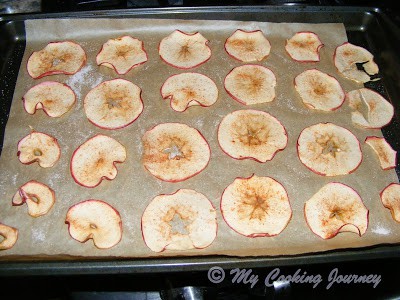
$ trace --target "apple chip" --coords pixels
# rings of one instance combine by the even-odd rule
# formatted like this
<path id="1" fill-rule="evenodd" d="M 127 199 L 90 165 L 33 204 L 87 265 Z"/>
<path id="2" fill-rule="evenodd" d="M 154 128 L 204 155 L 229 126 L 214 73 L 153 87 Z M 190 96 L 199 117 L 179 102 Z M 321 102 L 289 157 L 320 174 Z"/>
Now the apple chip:
<path id="1" fill-rule="evenodd" d="M 61 150 L 59 145 L 57 139 L 45 133 L 33 131 L 32 132 L 19 141 L 17 147 L 17 155 L 21 163 L 26 164 L 30 164 L 38 161 L 39 166 L 43 168 L 48 168 L 54 166 L 59 159 L 61 154 Z"/>
<path id="2" fill-rule="evenodd" d="M 226 223 L 235 231 L 247 237 L 266 237 L 278 235 L 285 229 L 291 219 L 292 211 L 286 190 L 279 182 L 269 177 L 260 177 L 253 175 L 248 178 L 236 178 L 224 191 L 221 198 L 221 212 Z"/>
<path id="3" fill-rule="evenodd" d="M 244 65 L 234 68 L 226 77 L 224 83 L 225 88 L 228 94 L 235 100 L 244 105 L 249 105 L 270 102 L 274 100 L 275 96 L 276 77 L 272 71 L 264 66 L 256 65 Z"/>
<path id="4" fill-rule="evenodd" d="M 400 184 L 398 183 L 391 183 L 380 193 L 380 197 L 383 204 L 386 208 L 390 209 L 391 214 L 393 219 L 398 222 L 400 223 Z"/>
<path id="5" fill-rule="evenodd" d="M 210 159 L 211 151 L 207 142 L 198 130 L 187 125 L 178 123 L 164 123 L 156 126 L 146 132 L 142 138 L 144 150 L 142 159 L 144 166 L 151 174 L 157 178 L 165 181 L 174 182 L 182 181 L 194 176 L 206 168 Z"/>
<path id="6" fill-rule="evenodd" d="M 170 76 L 165 82 L 161 88 L 161 94 L 164 99 L 169 99 L 170 101 L 171 108 L 179 112 L 185 111 L 188 107 L 197 105 L 205 107 L 213 105 L 218 100 L 218 89 L 213 80 L 204 75 L 197 73 L 183 73 L 171 76 Z"/>
<path id="7" fill-rule="evenodd" d="M 97 65 L 102 65 L 109 68 L 114 69 L 119 75 L 123 75 L 129 72 L 133 68 L 138 66 L 144 63 L 148 60 L 146 50 L 145 52 L 143 42 L 137 39 L 130 36 L 123 36 L 114 39 L 110 39 L 105 43 L 103 44 L 102 48 L 96 57 L 96 61 Z"/>
<path id="8" fill-rule="evenodd" d="M 212 204 L 204 195 L 193 190 L 185 189 L 181 189 L 172 194 L 156 196 L 146 208 L 142 216 L 141 224 L 143 239 L 147 246 L 154 252 L 161 252 L 167 250 L 181 250 L 200 249 L 205 248 L 212 244 L 217 235 L 217 228 L 216 211 Z"/>
<path id="9" fill-rule="evenodd" d="M 285 48 L 287 52 L 293 60 L 301 62 L 316 62 L 320 61 L 320 57 L 319 52 L 324 45 L 319 38 L 318 35 L 312 32 L 297 32 L 288 40 L 286 42 Z"/>
<path id="10" fill-rule="evenodd" d="M 10 226 L 5 225 L 1 223 L 0 224 L 0 250 L 6 250 L 12 248 L 15 244 L 18 238 L 18 229 L 15 228 Z"/>
<path id="11" fill-rule="evenodd" d="M 86 141 L 75 150 L 72 156 L 70 167 L 71 174 L 76 183 L 83 186 L 91 188 L 95 187 L 100 184 L 103 179 L 112 180 L 117 176 L 118 171 L 116 167 L 116 163 L 123 163 L 126 159 L 126 150 L 124 146 L 114 139 L 104 135 L 98 134 Z"/>
<path id="12" fill-rule="evenodd" d="M 239 61 L 248 62 L 261 61 L 270 54 L 271 46 L 268 40 L 264 35 L 261 30 L 250 31 L 246 31 L 238 29 L 226 40 L 225 45 L 225 49 L 228 54 Z"/>
<path id="13" fill-rule="evenodd" d="M 72 75 L 79 71 L 86 63 L 86 55 L 81 46 L 76 43 L 69 41 L 64 41 L 62 42 L 52 42 L 50 43 L 40 51 L 33 52 L 29 58 L 27 64 L 27 70 L 30 76 L 35 79 L 50 75 L 61 74 Z"/>
<path id="14" fill-rule="evenodd" d="M 345 77 L 354 81 L 364 83 L 370 81 L 371 79 L 370 75 L 376 75 L 379 71 L 378 65 L 374 62 L 374 58 L 372 54 L 367 50 L 361 47 L 346 42 L 339 46 L 335 49 L 334 58 L 334 63 L 338 71 Z M 362 64 L 364 71 L 358 69 L 357 64 Z"/>
<path id="15" fill-rule="evenodd" d="M 366 232 L 368 225 L 368 218 L 369 212 L 358 193 L 348 186 L 341 183 L 331 182 L 324 186 L 305 203 L 304 210 L 306 222 L 312 231 L 317 235 L 324 239 L 329 239 L 334 237 L 341 232 L 352 232 L 361 236 Z"/>
<path id="16" fill-rule="evenodd" d="M 33 217 L 37 217 L 42 216 L 48 213 L 53 206 L 55 202 L 55 192 L 45 184 L 38 182 L 34 180 L 31 180 L 20 187 L 13 197 L 12 202 L 13 206 L 18 206 L 26 203 L 28 207 L 28 214 Z"/>
<path id="17" fill-rule="evenodd" d="M 38 84 L 28 90 L 26 94 L 22 98 L 24 106 L 25 111 L 30 114 L 34 114 L 38 109 L 42 109 L 48 116 L 53 117 L 60 117 L 70 110 L 76 102 L 76 96 L 74 92 L 68 85 L 53 81 L 47 81 Z"/>
<path id="18" fill-rule="evenodd" d="M 365 141 L 365 143 L 369 145 L 374 151 L 378 157 L 380 163 L 381 169 L 386 170 L 391 169 L 396 167 L 396 153 L 397 153 L 385 139 L 386 138 L 373 136 L 368 136 Z"/>
<path id="19" fill-rule="evenodd" d="M 345 94 L 339 82 L 333 77 L 316 69 L 311 69 L 303 72 L 295 77 L 295 89 L 299 94 L 303 102 L 308 108 L 324 111 L 332 111 L 338 109 L 343 103 L 345 99 Z"/>
<path id="20" fill-rule="evenodd" d="M 331 176 L 346 175 L 356 170 L 362 161 L 362 154 L 360 144 L 356 137 L 348 130 L 332 123 L 320 123 L 308 127 L 303 130 L 298 138 L 297 145 L 298 155 L 301 162 L 312 171 L 320 175 Z"/>
<path id="21" fill-rule="evenodd" d="M 104 201 L 91 199 L 89 200 L 85 200 L 70 207 L 67 213 L 65 222 L 68 226 L 69 233 L 73 239 L 83 243 L 90 239 L 92 239 L 95 246 L 100 249 L 107 249 L 113 247 L 119 243 L 122 237 L 122 222 L 119 212 L 113 207 Z"/>
<path id="22" fill-rule="evenodd" d="M 286 130 L 276 118 L 266 112 L 254 110 L 238 110 L 227 115 L 221 122 L 218 129 L 218 141 L 223 151 L 234 159 L 253 159 L 259 162 L 265 162 L 273 159 L 277 152 L 283 150 L 286 146 L 288 140 Z"/>
<path id="23" fill-rule="evenodd" d="M 360 89 L 351 91 L 347 93 L 346 97 L 349 102 L 349 106 L 354 110 L 352 113 L 352 122 L 357 125 L 369 129 L 378 129 L 383 127 L 389 123 L 394 115 L 394 110 L 393 105 L 384 98 L 379 94 L 371 89 L 365 88 Z"/>
<path id="24" fill-rule="evenodd" d="M 208 61 L 211 56 L 211 50 L 208 45 L 209 41 L 198 32 L 194 33 L 187 33 L 177 30 L 176 30 L 167 37 L 163 38 L 159 45 L 159 54 L 166 63 L 174 67 L 182 69 L 188 69 L 196 67 Z"/>

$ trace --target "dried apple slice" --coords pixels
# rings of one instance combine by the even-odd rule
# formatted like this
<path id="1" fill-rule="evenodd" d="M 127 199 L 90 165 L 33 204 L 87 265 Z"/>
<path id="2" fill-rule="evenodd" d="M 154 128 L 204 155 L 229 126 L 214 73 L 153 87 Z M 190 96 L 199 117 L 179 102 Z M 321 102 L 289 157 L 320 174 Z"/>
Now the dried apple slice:
<path id="1" fill-rule="evenodd" d="M 142 233 L 144 241 L 149 248 L 155 252 L 161 252 L 167 250 L 180 250 L 201 249 L 210 246 L 216 237 L 217 231 L 216 211 L 212 204 L 204 195 L 193 190 L 185 189 L 180 189 L 174 193 L 166 195 L 159 195 L 154 198 L 146 208 L 142 216 L 141 225 Z"/>
<path id="2" fill-rule="evenodd" d="M 20 187 L 13 197 L 12 202 L 13 205 L 18 206 L 26 203 L 28 207 L 28 214 L 33 217 L 37 217 L 42 216 L 48 213 L 53 206 L 55 202 L 55 192 L 45 184 L 38 182 L 34 180 L 31 180 Z"/>
<path id="3" fill-rule="evenodd" d="M 362 161 L 362 154 L 360 144 L 356 137 L 348 130 L 332 123 L 320 123 L 308 127 L 303 130 L 300 135 L 297 142 L 297 150 L 300 161 L 308 168 L 319 175 L 330 176 L 346 175 L 356 170 Z"/>
<path id="4" fill-rule="evenodd" d="M 287 52 L 293 60 L 301 62 L 316 62 L 320 61 L 320 57 L 319 52 L 324 45 L 319 38 L 318 35 L 312 32 L 297 32 L 288 40 L 286 42 L 285 48 Z"/>
<path id="5" fill-rule="evenodd" d="M 233 183 L 228 186 L 222 194 L 220 207 L 224 220 L 233 230 L 247 237 L 266 237 L 278 235 L 287 227 L 292 215 L 292 211 L 286 190 L 279 182 L 269 177 L 260 177 L 253 175 L 248 178 L 236 178 Z"/>
<path id="6" fill-rule="evenodd" d="M 6 250 L 12 248 L 15 244 L 18 238 L 18 229 L 15 228 L 10 226 L 5 225 L 1 223 L 0 224 L 0 250 Z"/>
<path id="7" fill-rule="evenodd" d="M 53 117 L 60 117 L 70 110 L 76 102 L 76 96 L 74 92 L 68 85 L 57 82 L 51 81 L 47 81 L 38 84 L 28 90 L 26 94 L 22 98 L 24 106 L 25 111 L 30 114 L 34 114 L 38 109 L 42 109 L 48 116 Z"/>
<path id="8" fill-rule="evenodd" d="M 155 177 L 162 180 L 172 182 L 176 182 L 185 180 L 196 175 L 206 168 L 210 159 L 211 152 L 208 143 L 198 130 L 187 125 L 178 123 L 164 123 L 156 126 L 146 132 L 142 138 L 144 150 L 142 160 L 145 168 Z"/>
<path id="9" fill-rule="evenodd" d="M 295 81 L 295 89 L 299 94 L 303 102 L 308 108 L 324 111 L 332 111 L 338 109 L 343 103 L 345 99 L 345 94 L 339 82 L 334 77 L 315 69 L 309 69 L 296 76 Z"/>
<path id="10" fill-rule="evenodd" d="M 286 130 L 276 118 L 266 112 L 254 110 L 238 110 L 225 116 L 221 122 L 218 129 L 218 141 L 223 151 L 234 159 L 253 159 L 259 162 L 265 162 L 273 159 L 277 152 L 283 150 L 286 146 L 288 140 Z"/>
<path id="11" fill-rule="evenodd" d="M 238 29 L 227 39 L 224 46 L 227 53 L 234 58 L 240 61 L 247 62 L 260 61 L 269 55 L 271 48 L 270 42 L 268 40 L 264 35 L 261 30 L 249 31 Z"/>
<path id="12" fill-rule="evenodd" d="M 86 96 L 84 100 L 84 109 L 87 117 L 92 124 L 104 129 L 116 129 L 123 128 L 131 124 L 139 117 L 143 110 L 143 103 L 141 97 L 141 89 L 136 85 L 129 81 L 122 79 L 114 79 L 101 83 L 90 91 Z"/>
<path id="13" fill-rule="evenodd" d="M 165 82 L 161 88 L 161 94 L 164 99 L 170 99 L 171 108 L 179 112 L 185 111 L 188 107 L 198 105 L 205 107 L 213 105 L 218 100 L 218 89 L 213 80 L 204 75 L 197 73 L 182 73 L 176 75 L 170 76 Z"/>
<path id="14" fill-rule="evenodd" d="M 275 96 L 276 77 L 272 71 L 264 66 L 256 65 L 244 65 L 234 68 L 226 77 L 224 83 L 225 88 L 228 94 L 235 100 L 244 105 L 249 105 L 270 102 L 274 100 Z"/>
<path id="15" fill-rule="evenodd" d="M 339 46 L 335 49 L 334 58 L 334 63 L 339 72 L 345 77 L 352 80 L 363 83 L 370 81 L 371 79 L 370 75 L 374 75 L 378 73 L 379 69 L 378 65 L 374 61 L 374 57 L 369 51 L 364 48 L 346 42 Z M 358 69 L 357 64 L 362 64 L 364 71 Z"/>
<path id="16" fill-rule="evenodd" d="M 65 222 L 68 226 L 69 233 L 73 239 L 83 243 L 90 239 L 92 239 L 95 246 L 100 249 L 107 249 L 113 247 L 119 243 L 122 237 L 122 222 L 119 212 L 114 207 L 103 201 L 99 200 L 89 199 L 78 203 L 69 208 L 66 217 Z"/>
<path id="17" fill-rule="evenodd" d="M 61 42 L 52 42 L 48 44 L 41 50 L 32 53 L 27 62 L 27 70 L 30 76 L 35 79 L 50 75 L 61 74 L 71 75 L 79 71 L 86 63 L 86 54 L 82 47 L 76 43 L 69 41 L 65 41 Z"/>
<path id="18" fill-rule="evenodd" d="M 384 190 L 380 193 L 380 197 L 383 204 L 386 208 L 390 209 L 391 214 L 393 219 L 398 222 L 400 223 L 400 184 L 396 183 L 392 183 L 385 187 Z"/>
<path id="19" fill-rule="evenodd" d="M 162 39 L 159 45 L 159 55 L 166 63 L 174 67 L 182 69 L 188 69 L 196 67 L 208 61 L 211 56 L 211 50 L 208 45 L 209 41 L 198 32 L 192 33 L 186 33 L 179 30 L 176 30 L 168 36 Z"/>
<path id="20" fill-rule="evenodd" d="M 357 125 L 369 129 L 379 129 L 390 123 L 390 122 L 394 115 L 394 109 L 392 104 L 379 94 L 371 89 L 365 88 L 360 89 L 351 91 L 347 93 L 346 98 L 348 99 L 350 107 L 356 111 L 352 111 L 352 122 Z"/>
<path id="21" fill-rule="evenodd" d="M 117 176 L 118 171 L 116 167 L 116 163 L 123 163 L 126 159 L 126 150 L 124 146 L 114 139 L 104 135 L 99 134 L 89 139 L 77 148 L 72 155 L 70 167 L 71 174 L 75 182 L 83 186 L 92 188 L 95 187 L 101 183 L 103 179 L 112 180 Z"/>
<path id="22" fill-rule="evenodd" d="M 144 48 L 143 42 L 137 39 L 130 36 L 123 36 L 113 39 L 109 39 L 107 42 L 103 44 L 102 48 L 96 57 L 96 61 L 97 65 L 102 65 L 109 68 L 114 69 L 119 75 L 123 75 L 129 72 L 133 68 L 138 66 L 144 63 L 148 60 L 147 54 Z"/>
<path id="23" fill-rule="evenodd" d="M 337 182 L 331 182 L 324 186 L 304 204 L 304 212 L 306 221 L 311 230 L 317 235 L 324 239 L 329 239 L 334 237 L 341 232 L 352 232 L 361 236 L 366 232 L 368 225 L 368 218 L 369 212 L 358 193 L 348 186 Z"/>
<path id="24" fill-rule="evenodd" d="M 365 143 L 369 145 L 374 151 L 377 155 L 382 169 L 385 170 L 391 169 L 396 167 L 396 153 L 397 153 L 385 139 L 386 138 L 373 136 L 368 136 L 365 141 Z"/>
<path id="25" fill-rule="evenodd" d="M 61 154 L 61 150 L 59 145 L 57 139 L 45 133 L 33 131 L 32 132 L 19 141 L 17 147 L 17 155 L 21 163 L 26 164 L 30 164 L 38 161 L 39 166 L 43 168 L 48 168 L 54 166 L 59 159 Z"/>

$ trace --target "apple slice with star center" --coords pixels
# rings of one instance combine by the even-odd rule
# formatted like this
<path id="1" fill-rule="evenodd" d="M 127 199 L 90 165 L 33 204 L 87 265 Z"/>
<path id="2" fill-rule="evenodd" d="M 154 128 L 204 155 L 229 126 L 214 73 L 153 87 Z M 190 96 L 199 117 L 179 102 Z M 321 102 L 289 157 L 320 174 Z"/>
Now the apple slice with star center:
<path id="1" fill-rule="evenodd" d="M 18 237 L 18 229 L 15 228 L 4 224 L 0 223 L 0 250 L 5 250 L 9 249 L 13 247 L 17 241 Z"/>

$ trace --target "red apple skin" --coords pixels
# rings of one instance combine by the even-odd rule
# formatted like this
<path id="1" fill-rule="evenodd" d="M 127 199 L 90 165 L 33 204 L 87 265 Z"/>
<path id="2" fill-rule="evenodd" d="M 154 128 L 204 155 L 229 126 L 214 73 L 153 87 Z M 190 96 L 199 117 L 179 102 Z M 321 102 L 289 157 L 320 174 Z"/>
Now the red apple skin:
<path id="1" fill-rule="evenodd" d="M 380 194 L 380 199 L 382 203 L 382 205 L 386 208 L 390 210 L 392 217 L 392 219 L 396 221 L 396 222 L 400 222 L 396 220 L 393 216 L 392 211 L 392 207 L 388 206 L 385 205 L 382 200 L 382 195 L 386 189 L 392 186 L 393 185 L 399 185 L 399 183 L 393 183 L 395 182 L 391 183 L 385 187 L 385 188 L 380 191 L 379 196 Z"/>
<path id="2" fill-rule="evenodd" d="M 54 199 L 55 197 L 55 191 L 53 189 L 46 185 L 42 183 L 35 180 L 31 180 L 27 182 L 20 187 L 19 190 L 23 187 L 28 183 L 34 183 L 45 187 L 49 189 L 51 192 L 53 196 Z M 12 202 L 13 207 L 14 206 L 19 206 L 23 205 L 26 201 L 26 199 L 25 197 L 21 195 L 22 202 L 20 203 L 18 203 Z"/>
<path id="3" fill-rule="evenodd" d="M 397 165 L 397 156 L 396 154 L 395 159 L 394 165 L 386 168 L 383 168 L 383 170 L 387 170 L 394 169 Z M 371 139 L 378 139 L 378 140 L 382 138 L 375 136 L 369 136 L 365 139 L 364 143 Z"/>
<path id="4" fill-rule="evenodd" d="M 285 50 L 287 54 L 288 54 L 290 58 L 297 62 L 302 63 L 315 63 L 320 61 L 320 54 L 319 52 L 320 50 L 324 45 L 317 34 L 315 32 L 309 31 L 301 31 L 296 33 L 307 33 L 314 34 L 316 36 L 320 43 L 320 45 L 317 49 L 318 60 L 317 61 L 309 60 L 297 60 L 291 57 L 289 53 L 288 53 L 286 49 L 287 41 L 286 39 L 285 46 Z"/>

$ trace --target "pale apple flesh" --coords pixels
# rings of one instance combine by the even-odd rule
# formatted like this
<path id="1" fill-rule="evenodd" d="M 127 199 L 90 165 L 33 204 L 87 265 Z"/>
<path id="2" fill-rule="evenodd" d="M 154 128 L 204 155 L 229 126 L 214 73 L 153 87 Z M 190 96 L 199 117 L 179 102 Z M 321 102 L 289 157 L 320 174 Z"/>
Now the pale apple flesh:
<path id="1" fill-rule="evenodd" d="M 319 51 L 324 45 L 319 38 L 318 35 L 312 32 L 297 32 L 289 39 L 286 42 L 285 48 L 287 52 L 293 60 L 301 62 L 316 62 L 320 61 L 320 56 Z"/>
<path id="2" fill-rule="evenodd" d="M 66 217 L 65 222 L 68 226 L 69 233 L 73 239 L 83 243 L 90 239 L 92 239 L 95 246 L 100 249 L 107 249 L 113 247 L 119 243 L 122 237 L 122 222 L 119 212 L 109 204 L 100 200 L 89 199 L 78 203 L 69 208 Z"/>
<path id="3" fill-rule="evenodd" d="M 13 247 L 17 241 L 18 237 L 18 229 L 15 228 L 4 224 L 0 223 L 0 250 L 7 250 Z"/>
<path id="4" fill-rule="evenodd" d="M 395 221 L 400 223 L 400 184 L 398 183 L 392 183 L 385 187 L 384 190 L 380 193 L 380 197 L 383 205 L 390 210 L 391 214 L 392 217 Z"/>
<path id="5" fill-rule="evenodd" d="M 156 196 L 146 208 L 142 216 L 141 226 L 142 230 L 143 238 L 147 246 L 154 252 L 161 252 L 167 250 L 181 250 L 201 249 L 210 246 L 216 237 L 217 229 L 216 211 L 212 204 L 204 195 L 193 190 L 185 189 L 181 189 L 172 194 Z"/>
<path id="6" fill-rule="evenodd" d="M 385 139 L 386 138 L 373 136 L 368 136 L 365 141 L 365 143 L 371 147 L 374 151 L 378 157 L 380 165 L 383 170 L 391 169 L 396 167 L 396 155 L 397 153 Z"/>

